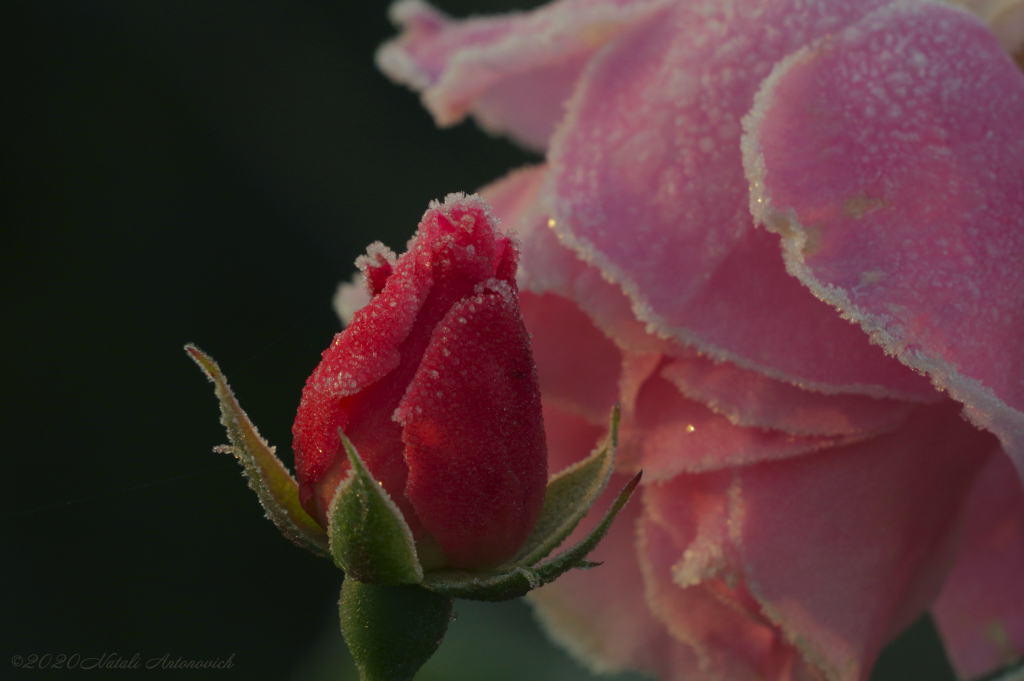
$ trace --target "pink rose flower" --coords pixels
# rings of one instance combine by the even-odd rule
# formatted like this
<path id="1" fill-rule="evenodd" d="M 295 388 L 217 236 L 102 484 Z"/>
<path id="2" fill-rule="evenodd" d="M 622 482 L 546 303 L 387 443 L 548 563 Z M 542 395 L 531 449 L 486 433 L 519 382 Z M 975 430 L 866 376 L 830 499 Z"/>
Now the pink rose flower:
<path id="1" fill-rule="evenodd" d="M 417 0 L 403 0 L 391 9 L 403 34 L 380 50 L 377 61 L 389 76 L 422 92 L 424 103 L 442 126 L 471 115 L 485 128 L 546 154 L 546 164 L 517 171 L 481 192 L 522 240 L 520 301 L 537 360 L 552 471 L 585 456 L 602 433 L 611 404 L 623 404 L 619 477 L 643 468 L 642 502 L 629 505 L 593 557 L 605 565 L 540 589 L 531 599 L 553 637 L 597 670 L 639 669 L 665 679 L 866 679 L 883 645 L 930 610 L 958 673 L 970 678 L 1020 658 L 1024 650 L 1024 326 L 1024 77 L 1007 53 L 1019 53 L 1024 36 L 1024 3 L 967 2 L 984 21 L 953 5 L 915 0 L 560 0 L 530 13 L 454 21 Z"/>
<path id="2" fill-rule="evenodd" d="M 487 568 L 512 558 L 529 537 L 541 513 L 547 480 L 547 459 L 536 372 L 518 303 L 515 275 L 519 252 L 516 243 L 498 230 L 481 198 L 452 194 L 441 204 L 432 202 L 406 252 L 398 259 L 378 241 L 358 260 L 370 298 L 323 354 L 323 360 L 306 383 L 292 433 L 301 506 L 326 529 L 328 509 L 338 485 L 351 468 L 338 433 L 340 428 L 350 439 L 370 472 L 396 503 L 412 533 L 422 567 Z"/>

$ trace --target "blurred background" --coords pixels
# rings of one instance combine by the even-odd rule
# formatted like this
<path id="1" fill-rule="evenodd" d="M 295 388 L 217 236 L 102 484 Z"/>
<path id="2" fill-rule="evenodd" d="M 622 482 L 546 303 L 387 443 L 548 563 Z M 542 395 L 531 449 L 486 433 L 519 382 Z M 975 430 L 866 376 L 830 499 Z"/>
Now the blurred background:
<path id="1" fill-rule="evenodd" d="M 94 0 L 9 0 L 0 20 L 3 126 L 0 264 L 3 292 L 0 377 L 4 447 L 0 515 L 3 575 L 0 593 L 0 679 L 54 674 L 13 668 L 12 656 L 59 655 L 233 660 L 232 669 L 206 672 L 122 670 L 93 673 L 100 677 L 211 676 L 222 679 L 356 679 L 338 630 L 336 607 L 341 574 L 330 564 L 290 545 L 266 519 L 233 459 L 210 450 L 225 441 L 212 388 L 181 349 L 191 341 L 218 359 L 245 409 L 290 466 L 291 423 L 304 381 L 340 325 L 329 305 L 338 282 L 350 278 L 355 257 L 377 238 L 400 252 L 430 200 L 454 191 L 471 191 L 536 157 L 467 124 L 438 131 L 414 94 L 389 83 L 373 66 L 373 50 L 393 33 L 381 0 Z M 587 679 L 591 676 L 542 636 L 525 604 L 457 603 L 458 616 L 442 649 L 421 674 L 423 680 Z M 953 680 L 930 622 L 925 618 L 884 654 L 872 680 Z M 456 16 L 534 7 L 532 0 L 442 0 L 441 8 Z"/>

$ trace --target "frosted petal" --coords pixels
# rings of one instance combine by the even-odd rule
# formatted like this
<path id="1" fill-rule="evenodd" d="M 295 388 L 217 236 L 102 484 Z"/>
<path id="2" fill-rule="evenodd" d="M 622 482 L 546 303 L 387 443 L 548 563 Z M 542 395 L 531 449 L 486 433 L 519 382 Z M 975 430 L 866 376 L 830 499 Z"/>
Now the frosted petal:
<path id="1" fill-rule="evenodd" d="M 623 410 L 617 468 L 623 471 L 643 470 L 645 482 L 667 480 L 683 472 L 700 472 L 805 454 L 846 442 L 843 438 L 796 435 L 776 430 L 736 426 L 704 405 L 684 397 L 674 385 L 662 376 L 665 360 L 659 356 L 627 356 L 624 362 L 620 387 Z"/>
<path id="2" fill-rule="evenodd" d="M 380 398 L 383 403 L 398 403 L 403 385 L 391 391 L 380 387 L 380 379 L 400 366 L 402 356 L 400 349 L 407 341 L 417 317 L 434 284 L 432 272 L 409 257 L 398 263 L 392 285 L 354 311 L 344 334 L 339 333 L 323 355 L 322 361 L 307 381 L 300 410 L 292 430 L 303 454 L 296 458 L 297 476 L 301 484 L 321 480 L 329 468 L 336 470 L 322 485 L 330 497 L 348 466 L 346 458 L 337 456 L 342 445 L 335 431 L 348 423 L 349 417 L 340 401 L 373 386 L 376 392 L 383 390 L 389 394 Z M 378 456 L 357 436 L 357 446 L 370 461 L 376 479 L 388 478 L 389 492 L 397 494 L 404 483 L 404 466 L 397 452 Z M 375 436 L 383 429 L 391 429 L 397 444 L 397 428 L 386 415 L 372 430 Z M 318 509 L 321 522 L 326 525 L 325 509 Z M 391 462 L 386 475 L 381 466 L 384 460 Z"/>
<path id="3" fill-rule="evenodd" d="M 903 423 L 913 407 L 912 403 L 890 399 L 878 399 L 862 395 L 823 395 L 737 367 L 729 362 L 717 362 L 680 348 L 675 356 L 662 370 L 662 376 L 671 382 L 685 397 L 700 402 L 738 426 L 769 428 L 799 435 L 820 435 L 827 436 L 852 435 L 867 437 L 893 430 Z"/>
<path id="4" fill-rule="evenodd" d="M 612 407 L 618 400 L 618 384 L 621 361 L 621 353 L 570 300 L 551 294 L 541 296 L 525 291 L 519 294 L 524 322 L 532 337 L 532 349 L 537 366 L 539 383 L 546 403 L 551 403 L 584 417 L 596 425 L 606 424 Z"/>
<path id="5" fill-rule="evenodd" d="M 405 492 L 424 528 L 435 538 L 455 568 L 478 568 L 498 565 L 512 557 L 531 534 L 543 504 L 546 479 L 546 452 L 540 397 L 527 333 L 522 323 L 514 290 L 505 282 L 496 281 L 483 292 L 454 304 L 435 329 L 417 371 L 393 417 L 402 424 L 408 475 Z"/>
<path id="6" fill-rule="evenodd" d="M 930 375 L 933 381 L 966 406 L 965 413 L 974 423 L 996 433 L 1024 473 L 1024 217 L 1024 79 L 984 26 L 965 12 L 937 3 L 898 3 L 867 18 L 860 24 L 785 59 L 767 81 L 746 124 L 745 163 L 752 184 L 751 209 L 763 224 L 782 235 L 787 268 L 820 297 L 834 305 L 904 363 Z"/>
<path id="7" fill-rule="evenodd" d="M 660 334 L 746 368 L 823 391 L 929 399 L 932 391 L 926 380 L 891 359 L 786 274 L 777 254 L 777 237 L 753 229 L 739 145 L 741 117 L 749 111 L 757 87 L 777 60 L 818 36 L 837 30 L 880 3 L 791 0 L 767 4 L 750 0 L 732 2 L 680 3 L 658 21 L 642 24 L 595 57 L 570 103 L 566 120 L 553 140 L 549 159 L 552 177 L 545 190 L 557 234 L 628 293 L 635 314 Z"/>
<path id="8" fill-rule="evenodd" d="M 975 484 L 965 508 L 965 520 L 958 558 L 932 610 L 935 621 L 951 661 L 961 678 L 976 678 L 1024 657 L 1024 552 L 1024 492 L 1008 458 L 1002 455 L 993 456 Z"/>
<path id="9" fill-rule="evenodd" d="M 702 552 L 721 550 L 727 545 L 726 525 L 728 500 L 721 483 L 727 487 L 730 475 L 684 476 L 672 484 L 671 491 L 654 486 L 645 488 L 646 512 L 640 523 L 639 555 L 648 606 L 676 639 L 693 651 L 697 663 L 692 671 L 682 678 L 725 679 L 732 681 L 791 681 L 810 678 L 796 650 L 768 620 L 759 614 L 757 605 L 732 575 L 705 574 L 695 584 L 680 584 L 680 573 L 685 564 L 694 562 Z M 696 526 L 703 522 L 721 525 L 721 535 L 713 547 Z M 664 505 L 670 493 L 678 502 L 664 521 L 659 517 L 664 509 L 651 506 Z M 689 538 L 680 537 L 685 519 L 691 520 Z"/>
<path id="10" fill-rule="evenodd" d="M 676 637 L 692 645 L 710 678 L 812 678 L 833 681 L 864 681 L 868 676 L 881 647 L 917 618 L 937 594 L 954 553 L 962 503 L 978 473 L 998 448 L 995 438 L 957 419 L 955 403 L 919 407 L 903 429 L 865 442 L 805 456 L 699 475 L 684 475 L 644 488 L 645 512 L 640 555 L 648 590 L 648 604 Z M 795 648 L 799 656 L 786 657 Z"/>
<path id="11" fill-rule="evenodd" d="M 553 475 L 584 459 L 603 441 L 607 433 L 607 423 L 602 426 L 597 426 L 585 419 L 570 412 L 559 408 L 548 401 L 543 402 L 543 415 L 547 441 L 549 473 Z M 586 535 L 581 533 L 580 540 Z"/>
<path id="12" fill-rule="evenodd" d="M 349 282 L 343 282 L 339 284 L 332 302 L 334 310 L 341 321 L 343 327 L 348 325 L 352 320 L 356 312 L 366 306 L 370 301 L 371 297 L 366 290 L 364 276 L 357 271 Z"/>
<path id="13" fill-rule="evenodd" d="M 621 512 L 602 542 L 589 557 L 602 565 L 586 571 L 571 571 L 556 581 L 530 593 L 526 598 L 533 606 L 543 627 L 552 639 L 558 642 L 583 664 L 596 673 L 609 673 L 633 668 L 669 680 L 674 666 L 686 669 L 695 667 L 693 655 L 673 640 L 662 625 L 648 610 L 644 600 L 643 583 L 636 557 L 636 526 L 643 506 L 634 498 Z M 592 520 L 601 516 L 611 503 L 611 495 L 603 495 L 587 517 Z M 569 545 L 584 537 L 590 525 L 584 521 L 565 542 Z M 629 481 L 626 475 L 613 475 L 608 487 L 615 489 Z"/>
<path id="14" fill-rule="evenodd" d="M 995 438 L 959 420 L 955 403 L 919 408 L 907 425 L 894 433 L 848 447 L 743 469 L 730 526 L 748 588 L 766 614 L 800 649 L 804 657 L 837 681 L 866 680 L 881 647 L 921 615 L 938 593 L 954 553 L 961 506 L 977 473 L 998 448 Z"/>
<path id="15" fill-rule="evenodd" d="M 1003 49 L 1011 55 L 1016 55 L 1019 61 L 1024 50 L 1024 0 L 949 0 L 963 6 L 985 22 L 996 37 Z"/>
<path id="16" fill-rule="evenodd" d="M 403 492 L 408 478 L 400 425 L 392 419 L 436 327 L 454 304 L 474 294 L 478 284 L 497 279 L 513 286 L 518 251 L 508 237 L 498 232 L 488 205 L 477 195 L 449 194 L 443 203 L 432 201 L 406 251 L 398 260 L 381 244 L 372 244 L 357 263 L 374 294 L 369 303 L 354 312 L 351 323 L 336 337 L 307 381 L 293 428 L 297 476 L 304 508 L 326 526 L 326 508 L 349 467 L 337 433 L 340 427 L 356 447 L 374 478 L 382 483 L 407 520 L 414 535 L 419 539 L 423 531 Z"/>
<path id="17" fill-rule="evenodd" d="M 491 205 L 493 215 L 498 218 L 504 229 L 520 233 L 523 229 L 524 216 L 534 205 L 537 200 L 539 191 L 547 171 L 546 164 L 526 166 L 513 171 L 504 177 L 481 188 L 478 193 Z"/>
<path id="18" fill-rule="evenodd" d="M 420 0 L 403 0 L 392 8 L 392 20 L 404 30 L 401 36 L 382 46 L 377 55 L 377 64 L 390 78 L 422 92 L 423 102 L 440 126 L 457 124 L 467 113 L 472 113 L 482 127 L 494 134 L 506 134 L 529 147 L 542 151 L 564 113 L 563 102 L 569 97 L 588 58 L 630 26 L 647 18 L 663 2 L 659 0 L 560 0 L 530 12 L 453 21 Z"/>

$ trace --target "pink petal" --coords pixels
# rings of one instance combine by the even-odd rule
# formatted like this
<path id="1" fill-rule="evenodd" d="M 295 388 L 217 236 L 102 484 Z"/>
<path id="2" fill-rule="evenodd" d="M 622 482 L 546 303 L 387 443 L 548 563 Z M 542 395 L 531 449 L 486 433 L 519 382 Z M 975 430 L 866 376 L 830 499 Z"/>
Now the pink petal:
<path id="1" fill-rule="evenodd" d="M 543 506 L 547 457 L 539 391 L 527 333 L 520 316 L 515 290 L 504 281 L 485 282 L 483 292 L 454 304 L 436 328 L 394 417 L 402 425 L 408 474 L 405 492 L 424 528 L 435 538 L 454 568 L 477 568 L 497 565 L 512 557 L 530 535 Z"/>
<path id="2" fill-rule="evenodd" d="M 739 553 L 746 584 L 767 615 L 829 679 L 848 681 L 866 679 L 881 647 L 923 613 L 936 596 L 952 560 L 961 505 L 978 471 L 998 448 L 994 438 L 963 423 L 954 404 L 921 407 L 904 428 L 880 438 L 811 456 L 771 462 L 741 470 L 732 513 L 731 538 Z"/>
<path id="3" fill-rule="evenodd" d="M 933 391 L 926 381 L 887 357 L 851 325 L 838 318 L 831 307 L 815 299 L 786 274 L 777 254 L 777 238 L 753 229 L 739 147 L 741 117 L 750 109 L 757 86 L 777 60 L 818 35 L 837 30 L 869 10 L 878 2 L 802 2 L 797 12 L 791 2 L 763 3 L 747 0 L 727 5 L 678 3 L 671 14 L 640 26 L 595 57 L 570 104 L 566 121 L 552 142 L 550 195 L 557 234 L 626 291 L 638 316 L 667 336 L 748 369 L 824 391 L 929 399 Z"/>
<path id="4" fill-rule="evenodd" d="M 608 431 L 607 424 L 598 426 L 585 419 L 565 410 L 560 409 L 549 401 L 544 401 L 543 414 L 548 450 L 548 466 L 549 474 L 553 475 L 558 473 L 584 458 L 603 441 Z"/>
<path id="5" fill-rule="evenodd" d="M 554 222 L 546 203 L 539 194 L 546 177 L 547 165 L 520 168 L 479 191 L 493 207 L 494 214 L 500 218 L 505 227 L 514 231 L 520 240 L 522 255 L 517 277 L 520 290 L 541 294 L 552 293 L 571 300 L 590 317 L 595 326 L 622 349 L 632 352 L 686 352 L 682 347 L 648 333 L 646 325 L 634 316 L 629 300 L 618 287 L 604 280 L 600 271 L 579 259 L 574 252 L 560 243 L 552 228 Z"/>
<path id="6" fill-rule="evenodd" d="M 540 188 L 547 172 L 547 165 L 526 166 L 513 171 L 504 177 L 482 188 L 477 192 L 492 206 L 492 212 L 506 231 L 513 230 L 517 232 L 526 212 L 532 209 L 537 200 Z"/>
<path id="7" fill-rule="evenodd" d="M 1024 492 L 1008 458 L 998 454 L 992 458 L 976 482 L 967 503 L 959 556 L 932 611 L 936 623 L 954 667 L 962 678 L 974 678 L 1024 657 L 1024 500 Z"/>
<path id="8" fill-rule="evenodd" d="M 671 497 L 657 486 L 645 488 L 645 501 L 652 497 L 657 500 L 649 504 L 640 524 L 639 554 L 648 606 L 674 637 L 693 651 L 697 658 L 695 667 L 683 679 L 728 679 L 732 681 L 789 681 L 811 677 L 796 650 L 769 621 L 760 614 L 759 609 L 733 574 L 727 576 L 716 573 L 725 563 L 721 552 L 727 533 L 729 472 L 700 476 L 683 476 L 672 483 Z M 690 583 L 680 569 L 703 549 L 712 549 L 712 564 L 704 564 L 705 572 L 696 576 L 700 581 Z M 657 505 L 674 502 L 667 524 Z M 700 528 L 701 521 L 711 521 L 715 528 Z M 682 528 L 685 520 L 693 521 Z"/>
<path id="9" fill-rule="evenodd" d="M 961 506 L 978 472 L 998 447 L 993 437 L 970 427 L 957 417 L 954 403 L 919 408 L 902 430 L 862 443 L 817 454 L 700 475 L 682 475 L 665 483 L 645 486 L 641 555 L 650 606 L 677 638 L 689 642 L 714 678 L 789 678 L 784 674 L 841 681 L 866 679 L 881 647 L 921 614 L 937 593 L 954 552 Z M 792 641 L 804 662 L 787 658 L 788 641 Z"/>
<path id="10" fill-rule="evenodd" d="M 622 350 L 635 353 L 669 353 L 682 346 L 648 332 L 647 325 L 634 315 L 630 301 L 615 284 L 608 282 L 598 269 L 580 260 L 573 251 L 565 247 L 551 228 L 534 228 L 523 237 L 524 264 L 520 269 L 519 281 L 522 288 L 538 292 L 551 291 L 572 299 L 592 320 L 594 324 Z M 553 222 L 546 211 L 535 211 L 529 216 L 545 225 Z"/>
<path id="11" fill-rule="evenodd" d="M 666 360 L 658 355 L 626 355 L 620 385 L 623 411 L 617 467 L 624 471 L 644 470 L 644 482 L 668 480 L 682 472 L 703 472 L 728 466 L 747 465 L 761 461 L 795 456 L 843 443 L 844 439 L 795 435 L 781 431 L 737 426 L 702 404 L 686 398 L 663 375 Z"/>
<path id="12" fill-rule="evenodd" d="M 371 298 L 366 289 L 364 278 L 362 274 L 358 272 L 353 275 L 351 280 L 347 282 L 340 282 L 332 302 L 334 310 L 344 327 L 350 324 L 356 312 L 364 307 L 369 303 Z"/>
<path id="13" fill-rule="evenodd" d="M 631 669 L 655 675 L 663 679 L 679 678 L 672 675 L 673 666 L 685 669 L 694 667 L 693 655 L 673 640 L 660 622 L 651 615 L 645 604 L 642 578 L 636 559 L 636 524 L 643 509 L 637 498 L 630 501 L 619 515 L 606 536 L 589 558 L 602 564 L 590 570 L 574 570 L 527 596 L 548 634 L 594 672 L 607 673 Z M 566 541 L 566 546 L 580 540 L 611 503 L 612 494 L 605 494 L 590 512 L 587 519 Z M 624 475 L 613 475 L 608 489 L 620 489 L 630 479 Z"/>
<path id="14" fill-rule="evenodd" d="M 560 295 L 544 292 L 540 296 L 524 289 L 520 292 L 520 303 L 526 327 L 532 338 L 532 347 L 545 404 L 556 404 L 603 427 L 607 425 L 610 410 L 617 400 L 621 355 L 617 349 L 571 301 Z M 492 204 L 494 213 L 509 227 L 523 234 L 527 243 L 536 242 L 532 235 L 537 217 L 535 203 L 546 169 L 545 165 L 518 170 L 481 190 L 482 195 Z M 571 261 L 576 261 L 571 252 L 555 244 L 554 249 Z M 519 278 L 522 282 L 524 268 L 520 267 Z"/>
<path id="15" fill-rule="evenodd" d="M 1010 55 L 1019 55 L 1024 47 L 1024 0 L 954 0 L 952 1 L 963 6 L 985 22 L 996 37 L 1003 49 Z"/>
<path id="16" fill-rule="evenodd" d="M 734 425 L 775 429 L 798 435 L 821 435 L 826 436 L 855 435 L 866 437 L 893 430 L 904 422 L 913 407 L 911 403 L 889 399 L 878 399 L 861 395 L 823 395 L 737 367 L 727 362 L 716 363 L 693 352 L 682 352 L 662 369 L 662 376 L 673 384 L 685 397 L 703 403 L 716 413 L 723 415 Z"/>
<path id="17" fill-rule="evenodd" d="M 621 363 L 621 353 L 570 300 L 550 294 L 540 296 L 524 291 L 520 295 L 524 322 L 532 337 L 532 347 L 538 371 L 539 382 L 545 401 L 582 416 L 596 425 L 607 425 L 613 404 L 618 401 L 618 382 Z"/>
<path id="18" fill-rule="evenodd" d="M 642 509 L 639 498 L 633 498 L 621 512 L 605 538 L 589 558 L 602 564 L 591 570 L 574 570 L 527 596 L 547 632 L 582 663 L 597 672 L 610 672 L 628 669 L 639 669 L 666 679 L 673 678 L 673 668 L 690 669 L 694 663 L 692 654 L 672 640 L 661 623 L 651 616 L 644 603 L 643 587 L 635 552 L 635 528 Z M 557 472 L 587 456 L 606 432 L 580 417 L 545 403 L 544 416 L 547 433 L 550 471 Z M 609 483 L 609 488 L 562 546 L 570 546 L 584 537 L 607 510 L 614 497 L 611 491 L 621 489 L 630 477 L 616 474 Z"/>
<path id="19" fill-rule="evenodd" d="M 669 354 L 673 359 L 662 372 L 685 396 L 701 403 L 736 425 L 773 429 L 799 435 L 848 436 L 869 437 L 894 428 L 901 424 L 911 407 L 908 403 L 855 395 L 823 395 L 725 363 L 715 363 L 682 346 L 651 335 L 632 312 L 629 301 L 616 286 L 605 281 L 597 269 L 586 264 L 559 243 L 549 224 L 549 216 L 537 194 L 545 172 L 544 166 L 519 170 L 482 190 L 506 225 L 513 226 L 522 240 L 523 256 L 518 278 L 527 328 L 531 331 L 545 399 L 561 400 L 561 404 L 589 417 L 594 423 L 603 424 L 609 405 L 615 401 L 608 383 L 617 379 L 619 368 L 610 366 L 611 356 L 619 357 L 594 325 L 630 354 Z M 564 312 L 550 311 L 543 326 L 532 320 L 541 300 L 550 298 L 549 290 L 557 293 L 557 300 L 570 295 L 595 323 L 586 322 L 574 306 L 563 302 Z M 601 348 L 606 358 L 603 369 L 589 369 L 581 364 L 602 364 L 589 356 Z M 625 405 L 636 399 L 623 393 L 622 400 Z M 526 290 L 544 292 L 539 298 Z M 604 381 L 602 390 L 594 381 Z"/>
<path id="20" fill-rule="evenodd" d="M 645 19 L 663 2 L 659 0 L 561 0 L 531 12 L 453 21 L 420 0 L 403 0 L 392 7 L 392 20 L 405 31 L 400 37 L 382 46 L 377 55 L 378 67 L 394 80 L 422 92 L 424 104 L 442 127 L 459 122 L 467 113 L 472 113 L 483 128 L 495 134 L 507 134 L 533 149 L 544 150 L 555 127 L 564 115 L 563 102 L 569 97 L 584 65 L 596 51 L 632 25 Z"/>
<path id="21" fill-rule="evenodd" d="M 553 228 L 555 224 L 549 205 L 540 191 L 547 174 L 547 165 L 517 170 L 479 191 L 495 206 L 495 211 L 520 237 L 522 256 L 517 278 L 520 289 L 540 294 L 551 293 L 573 300 L 591 319 L 596 326 L 622 349 L 633 353 L 668 352 L 680 346 L 648 333 L 646 325 L 633 314 L 630 301 L 617 286 L 606 281 L 599 270 L 578 258 L 575 252 L 561 244 Z"/>
<path id="22" fill-rule="evenodd" d="M 752 184 L 751 207 L 766 227 L 783 235 L 787 268 L 819 296 L 837 307 L 903 363 L 930 374 L 933 381 L 966 405 L 965 413 L 973 422 L 996 433 L 1024 473 L 1024 377 L 1021 372 L 1024 331 L 1024 103 L 1024 79 L 984 26 L 965 12 L 936 3 L 906 3 L 874 13 L 857 26 L 785 59 L 767 81 L 747 124 L 746 165 Z"/>

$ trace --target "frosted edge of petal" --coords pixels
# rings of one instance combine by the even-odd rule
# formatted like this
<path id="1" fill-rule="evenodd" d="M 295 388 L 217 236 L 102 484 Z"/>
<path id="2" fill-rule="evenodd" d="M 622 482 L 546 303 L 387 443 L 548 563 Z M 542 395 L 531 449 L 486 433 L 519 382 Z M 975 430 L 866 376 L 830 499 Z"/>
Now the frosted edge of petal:
<path id="1" fill-rule="evenodd" d="M 777 63 L 756 94 L 752 110 L 742 119 L 743 133 L 741 141 L 744 169 L 750 184 L 750 210 L 755 222 L 780 235 L 782 254 L 787 272 L 798 279 L 819 299 L 835 307 L 842 318 L 857 324 L 868 334 L 870 341 L 907 366 L 928 376 L 934 386 L 965 406 L 962 413 L 973 425 L 997 435 L 1024 480 L 1024 415 L 1014 409 L 978 380 L 962 375 L 953 365 L 905 349 L 903 344 L 886 330 L 886 323 L 880 316 L 869 313 L 853 302 L 847 292 L 833 285 L 820 282 L 805 263 L 803 252 L 808 236 L 807 230 L 799 221 L 793 209 L 779 210 L 774 207 L 770 193 L 764 183 L 766 167 L 759 139 L 760 124 L 773 104 L 775 86 L 796 63 L 811 58 L 814 46 L 805 46 Z"/>

